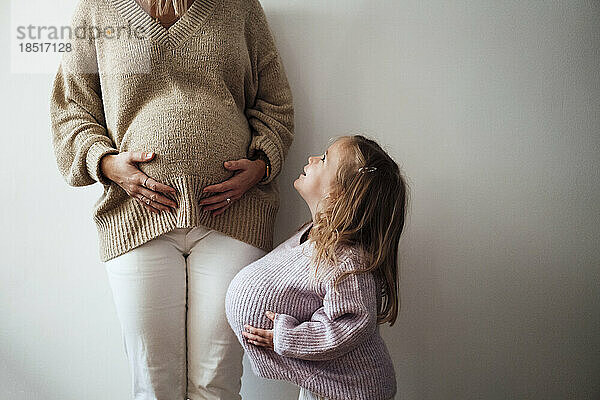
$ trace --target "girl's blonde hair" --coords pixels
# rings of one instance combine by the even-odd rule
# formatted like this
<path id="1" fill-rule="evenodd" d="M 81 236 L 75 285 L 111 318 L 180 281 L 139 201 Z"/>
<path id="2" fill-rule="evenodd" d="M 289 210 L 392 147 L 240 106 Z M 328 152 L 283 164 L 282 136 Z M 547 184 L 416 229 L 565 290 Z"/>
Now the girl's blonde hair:
<path id="1" fill-rule="evenodd" d="M 145 0 L 151 9 L 155 9 L 157 16 L 161 16 L 167 14 L 170 7 L 173 8 L 176 16 L 181 17 L 186 11 L 188 7 L 188 0 Z"/>
<path id="2" fill-rule="evenodd" d="M 334 142 L 340 141 L 341 156 L 332 191 L 318 204 L 314 222 L 307 239 L 313 242 L 314 248 L 311 258 L 311 265 L 315 266 L 315 277 L 321 263 L 328 267 L 323 274 L 333 271 L 338 263 L 338 250 L 346 246 L 359 250 L 362 262 L 362 268 L 341 273 L 334 282 L 334 288 L 340 280 L 347 275 L 372 272 L 381 285 L 377 298 L 377 324 L 389 322 L 391 327 L 395 322 L 399 311 L 398 274 L 398 250 L 399 240 L 405 224 L 408 189 L 404 176 L 396 162 L 374 141 L 362 135 L 347 135 L 334 138 Z"/>

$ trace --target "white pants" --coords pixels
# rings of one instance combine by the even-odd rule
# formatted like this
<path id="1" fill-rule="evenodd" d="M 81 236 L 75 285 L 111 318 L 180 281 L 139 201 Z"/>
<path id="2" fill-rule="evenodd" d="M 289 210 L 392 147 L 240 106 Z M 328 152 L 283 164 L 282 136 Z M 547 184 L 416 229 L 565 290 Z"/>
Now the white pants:
<path id="1" fill-rule="evenodd" d="M 145 243 L 105 263 L 116 309 L 121 324 L 124 348 L 129 364 L 132 380 L 133 400 L 240 400 L 243 349 L 227 322 L 225 314 L 225 295 L 230 281 L 242 268 L 265 255 L 265 251 L 209 228 L 199 226 L 192 228 L 177 228 Z"/>

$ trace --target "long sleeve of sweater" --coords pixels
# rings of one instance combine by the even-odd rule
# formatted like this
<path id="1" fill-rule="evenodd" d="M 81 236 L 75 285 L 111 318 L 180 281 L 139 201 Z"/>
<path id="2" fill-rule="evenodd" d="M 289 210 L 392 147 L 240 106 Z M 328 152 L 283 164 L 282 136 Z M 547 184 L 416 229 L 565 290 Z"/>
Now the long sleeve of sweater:
<path id="1" fill-rule="evenodd" d="M 272 34 L 258 0 L 198 0 L 167 30 L 152 18 L 133 0 L 78 0 L 70 22 L 72 35 L 64 34 L 64 40 L 71 49 L 64 53 L 53 81 L 49 103 L 52 141 L 59 172 L 70 186 L 86 186 L 100 181 L 105 189 L 94 205 L 92 216 L 98 228 L 100 261 L 108 261 L 176 227 L 206 226 L 267 251 L 273 247 L 273 229 L 279 206 L 279 195 L 275 183 L 293 136 L 293 109 L 291 93 Z M 154 152 L 152 160 L 138 164 L 137 168 L 148 177 L 176 189 L 175 201 L 181 206 L 174 212 L 153 213 L 131 198 L 121 186 L 104 176 L 100 167 L 105 155 L 137 151 Z M 271 173 L 268 180 L 250 188 L 221 215 L 213 215 L 199 206 L 201 199 L 213 195 L 202 188 L 229 180 L 235 173 L 224 166 L 224 161 L 255 157 L 256 150 L 260 150 L 270 159 Z"/>
<path id="2" fill-rule="evenodd" d="M 258 84 L 255 94 L 247 106 L 245 112 L 252 131 L 252 137 L 249 147 L 249 157 L 253 157 L 255 150 L 262 150 L 269 159 L 271 166 L 271 173 L 269 178 L 259 184 L 269 184 L 281 171 L 282 166 L 293 139 L 294 125 L 294 117 L 292 93 L 286 76 L 285 71 L 263 9 L 258 0 L 250 0 L 250 9 L 246 23 L 246 35 L 250 37 L 249 43 L 254 44 L 249 49 L 254 79 Z"/>
<path id="3" fill-rule="evenodd" d="M 311 226 L 306 226 L 263 257 L 250 264 L 237 273 L 230 282 L 225 299 L 225 310 L 229 324 L 247 354 L 254 373 L 263 378 L 290 381 L 328 399 L 385 400 L 392 399 L 396 391 L 394 364 L 377 327 L 377 289 L 383 283 L 371 272 L 347 275 L 340 279 L 335 292 L 333 283 L 345 272 L 365 269 L 368 264 L 358 246 L 349 246 L 339 253 L 339 263 L 316 281 L 312 259 L 315 249 L 315 242 L 301 239 Z M 244 336 L 245 325 L 273 331 L 273 348 L 257 345 Z M 270 319 L 264 311 L 271 311 L 276 314 Z"/>
<path id="4" fill-rule="evenodd" d="M 376 328 L 376 284 L 371 273 L 353 274 L 344 278 L 338 283 L 336 292 L 333 287 L 333 279 L 326 284 L 326 293 L 323 300 L 323 306 L 316 310 L 309 321 L 300 322 L 293 316 L 279 313 L 275 315 L 273 326 L 273 335 L 274 351 L 279 355 L 309 360 L 327 360 L 340 357 L 356 347 L 373 334 Z"/>
<path id="5" fill-rule="evenodd" d="M 110 185 L 110 181 L 100 171 L 100 159 L 107 154 L 118 154 L 115 144 L 107 134 L 96 55 L 95 41 L 89 38 L 78 38 L 74 36 L 69 42 L 70 51 L 64 52 L 51 89 L 50 113 L 53 145 L 58 167 L 66 182 L 72 186 L 84 186 L 99 182 L 105 185 Z M 79 1 L 71 22 L 71 29 L 88 25 L 83 3 Z"/>

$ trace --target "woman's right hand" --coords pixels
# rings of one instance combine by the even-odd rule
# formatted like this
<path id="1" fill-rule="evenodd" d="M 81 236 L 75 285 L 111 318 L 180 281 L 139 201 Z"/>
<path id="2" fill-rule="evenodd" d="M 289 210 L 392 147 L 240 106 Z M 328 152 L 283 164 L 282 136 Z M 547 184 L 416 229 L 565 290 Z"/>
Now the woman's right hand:
<path id="1" fill-rule="evenodd" d="M 150 211 L 160 213 L 160 210 L 170 211 L 169 206 L 174 208 L 178 207 L 177 203 L 173 200 L 165 195 L 169 194 L 174 195 L 176 190 L 149 177 L 137 167 L 136 163 L 151 161 L 155 153 L 138 151 L 132 152 L 127 151 L 117 154 L 108 154 L 102 157 L 100 161 L 100 170 L 106 177 L 116 183 L 127 192 L 130 196 L 134 198 Z"/>

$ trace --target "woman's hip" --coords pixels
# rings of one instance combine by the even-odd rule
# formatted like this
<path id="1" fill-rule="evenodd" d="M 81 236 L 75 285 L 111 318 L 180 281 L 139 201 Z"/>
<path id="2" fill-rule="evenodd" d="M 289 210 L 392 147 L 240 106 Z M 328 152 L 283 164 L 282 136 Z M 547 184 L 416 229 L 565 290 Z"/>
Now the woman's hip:
<path id="1" fill-rule="evenodd" d="M 264 255 L 265 251 L 215 230 L 202 226 L 190 228 L 176 228 L 149 241 L 119 256 L 105 262 L 106 270 L 116 303 L 120 308 L 147 310 L 159 307 L 170 307 L 185 306 L 188 292 L 193 292 L 205 299 L 205 306 L 209 308 L 213 302 L 220 307 L 230 281 L 241 269 Z"/>

